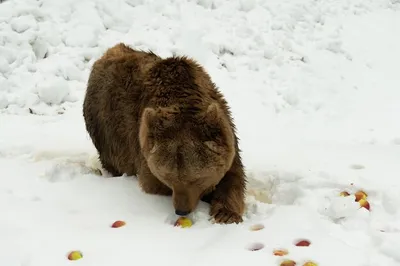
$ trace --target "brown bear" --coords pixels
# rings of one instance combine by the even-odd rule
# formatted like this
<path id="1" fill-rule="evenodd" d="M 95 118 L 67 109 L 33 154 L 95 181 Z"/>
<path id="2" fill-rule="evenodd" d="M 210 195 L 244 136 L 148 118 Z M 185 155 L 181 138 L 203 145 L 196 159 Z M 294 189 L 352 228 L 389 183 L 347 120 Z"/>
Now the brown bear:
<path id="1" fill-rule="evenodd" d="M 238 141 L 235 128 L 228 105 L 202 66 L 185 56 L 174 56 L 164 59 L 151 52 L 137 51 L 121 43 L 107 50 L 103 56 L 94 63 L 88 80 L 87 89 L 83 105 L 83 112 L 86 128 L 98 153 L 101 164 L 112 176 L 119 176 L 125 173 L 130 176 L 137 176 L 142 190 L 148 194 L 171 195 L 176 215 L 184 216 L 192 212 L 200 200 L 210 203 L 210 214 L 217 223 L 241 223 L 244 210 L 244 197 L 246 186 L 246 177 L 239 152 Z"/>

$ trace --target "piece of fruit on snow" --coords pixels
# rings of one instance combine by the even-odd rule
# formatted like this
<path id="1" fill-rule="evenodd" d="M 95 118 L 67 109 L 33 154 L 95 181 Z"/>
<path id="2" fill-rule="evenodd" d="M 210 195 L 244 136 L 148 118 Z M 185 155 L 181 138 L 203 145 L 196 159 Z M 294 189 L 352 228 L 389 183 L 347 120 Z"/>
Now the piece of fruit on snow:
<path id="1" fill-rule="evenodd" d="M 365 199 L 361 199 L 357 202 L 359 202 L 361 208 L 366 208 L 364 209 L 370 210 L 370 206 L 369 202 Z"/>
<path id="2" fill-rule="evenodd" d="M 118 228 L 123 226 L 127 224 L 123 221 L 117 220 L 119 221 L 115 221 L 112 225 L 112 228 Z"/>
<path id="3" fill-rule="evenodd" d="M 254 224 L 256 225 L 252 225 L 250 228 L 251 231 L 258 231 L 263 229 L 264 227 L 264 225 L 260 224 Z"/>
<path id="4" fill-rule="evenodd" d="M 304 263 L 303 266 L 318 266 L 315 262 L 309 261 L 308 261 Z"/>
<path id="5" fill-rule="evenodd" d="M 295 266 L 296 264 L 296 262 L 292 260 L 285 260 L 281 262 L 280 266 Z"/>
<path id="6" fill-rule="evenodd" d="M 299 240 L 301 241 L 296 241 L 298 242 L 294 245 L 298 246 L 305 247 L 310 245 L 311 244 L 310 241 L 306 240 Z"/>
<path id="7" fill-rule="evenodd" d="M 349 195 L 351 194 L 346 191 L 342 191 L 339 195 L 343 197 L 344 197 L 351 196 Z"/>
<path id="8" fill-rule="evenodd" d="M 275 249 L 273 252 L 274 255 L 277 256 L 284 256 L 288 254 L 288 251 L 285 249 Z"/>
<path id="9" fill-rule="evenodd" d="M 68 259 L 71 260 L 77 260 L 82 258 L 83 256 L 81 252 L 79 251 L 71 251 L 68 255 Z"/>
<path id="10" fill-rule="evenodd" d="M 179 226 L 184 228 L 189 227 L 193 226 L 192 225 L 192 221 L 189 218 L 185 217 L 179 217 L 176 221 L 174 225 L 175 226 Z"/>
<path id="11" fill-rule="evenodd" d="M 357 202 L 361 200 L 362 199 L 367 199 L 368 195 L 363 191 L 359 190 L 361 191 L 357 191 L 355 194 L 355 198 L 357 199 L 355 199 Z"/>

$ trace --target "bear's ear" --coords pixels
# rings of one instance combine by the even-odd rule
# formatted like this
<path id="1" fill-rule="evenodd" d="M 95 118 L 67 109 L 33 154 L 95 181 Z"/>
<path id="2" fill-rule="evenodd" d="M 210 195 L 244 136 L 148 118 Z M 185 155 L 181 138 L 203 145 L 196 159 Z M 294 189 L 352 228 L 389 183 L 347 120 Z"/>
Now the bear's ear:
<path id="1" fill-rule="evenodd" d="M 146 147 L 148 148 L 146 149 L 153 149 L 154 143 L 149 137 L 149 130 L 150 126 L 149 125 L 156 115 L 156 113 L 155 109 L 149 107 L 144 109 L 142 116 L 140 120 L 139 131 L 139 142 L 140 146 L 142 149 Z"/>
<path id="2" fill-rule="evenodd" d="M 160 107 L 154 108 L 148 107 L 144 109 L 141 123 L 146 123 L 150 131 L 155 130 L 162 130 L 169 126 L 173 124 L 174 121 L 176 116 L 179 112 L 178 108 L 174 106 L 169 106 L 167 107 Z"/>
<path id="3" fill-rule="evenodd" d="M 211 103 L 208 107 L 205 114 L 206 120 L 210 122 L 213 121 L 217 122 L 221 117 L 221 112 L 222 112 L 219 107 L 217 103 Z"/>
<path id="4" fill-rule="evenodd" d="M 212 150 L 216 151 L 218 145 L 224 144 L 231 149 L 233 149 L 234 141 L 234 134 L 233 129 L 230 123 L 228 115 L 225 115 L 218 103 L 211 103 L 208 107 L 205 113 L 205 120 L 206 124 L 210 127 L 215 127 L 220 128 L 222 135 L 221 141 L 217 141 L 213 144 L 211 143 L 205 144 Z"/>

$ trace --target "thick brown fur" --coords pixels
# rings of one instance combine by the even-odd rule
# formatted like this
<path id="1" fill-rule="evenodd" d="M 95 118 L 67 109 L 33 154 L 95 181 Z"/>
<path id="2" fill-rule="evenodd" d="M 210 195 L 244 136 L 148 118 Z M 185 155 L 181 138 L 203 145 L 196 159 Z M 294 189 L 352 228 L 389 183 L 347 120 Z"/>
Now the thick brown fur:
<path id="1" fill-rule="evenodd" d="M 178 212 L 191 213 L 201 199 L 210 203 L 210 214 L 217 223 L 241 223 L 244 209 L 244 196 L 246 185 L 246 179 L 238 145 L 235 126 L 227 103 L 205 70 L 193 60 L 186 57 L 172 57 L 163 59 L 151 52 L 137 51 L 121 43 L 107 50 L 105 54 L 94 63 L 89 79 L 83 106 L 83 113 L 87 130 L 98 153 L 103 167 L 115 177 L 124 174 L 137 175 L 142 189 L 148 194 L 172 195 L 174 208 Z"/>

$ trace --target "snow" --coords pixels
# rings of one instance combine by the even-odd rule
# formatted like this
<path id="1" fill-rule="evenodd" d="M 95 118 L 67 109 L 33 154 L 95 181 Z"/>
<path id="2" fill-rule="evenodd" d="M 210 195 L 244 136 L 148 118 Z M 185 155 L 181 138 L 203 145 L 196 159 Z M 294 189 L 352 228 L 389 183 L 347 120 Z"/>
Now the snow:
<path id="1" fill-rule="evenodd" d="M 325 266 L 347 265 L 362 266 L 400 266 L 398 248 L 400 244 L 400 126 L 398 119 L 400 112 L 400 0 L 277 1 L 245 0 L 120 0 L 116 1 L 94 0 L 7 0 L 0 3 L 0 210 L 0 265 L 27 266 L 73 265 L 65 257 L 70 250 L 81 250 L 84 257 L 75 265 L 173 265 L 184 262 L 192 265 L 219 264 L 278 265 L 285 257 L 294 260 L 300 265 L 308 259 Z M 162 56 L 187 53 L 204 65 L 231 105 L 238 131 L 243 158 L 249 180 L 249 191 L 243 223 L 238 225 L 218 225 L 209 221 L 207 204 L 201 203 L 191 217 L 195 223 L 190 229 L 173 227 L 174 216 L 170 198 L 147 195 L 141 192 L 135 179 L 127 176 L 108 178 L 100 176 L 96 152 L 85 130 L 82 114 L 82 102 L 91 65 L 109 47 L 120 42 L 142 50 L 150 49 Z M 353 196 L 339 197 L 343 190 L 353 193 L 359 190 L 367 191 L 370 211 L 359 207 Z M 292 243 L 299 239 L 311 240 L 311 247 L 297 247 Z M 273 256 L 272 251 L 278 248 L 288 249 L 289 254 L 284 257 Z M 114 229 L 109 226 L 116 220 L 126 220 L 126 227 Z M 256 224 L 264 225 L 263 230 L 251 231 L 250 227 Z M 259 251 L 248 251 L 255 246 L 263 246 Z"/>

